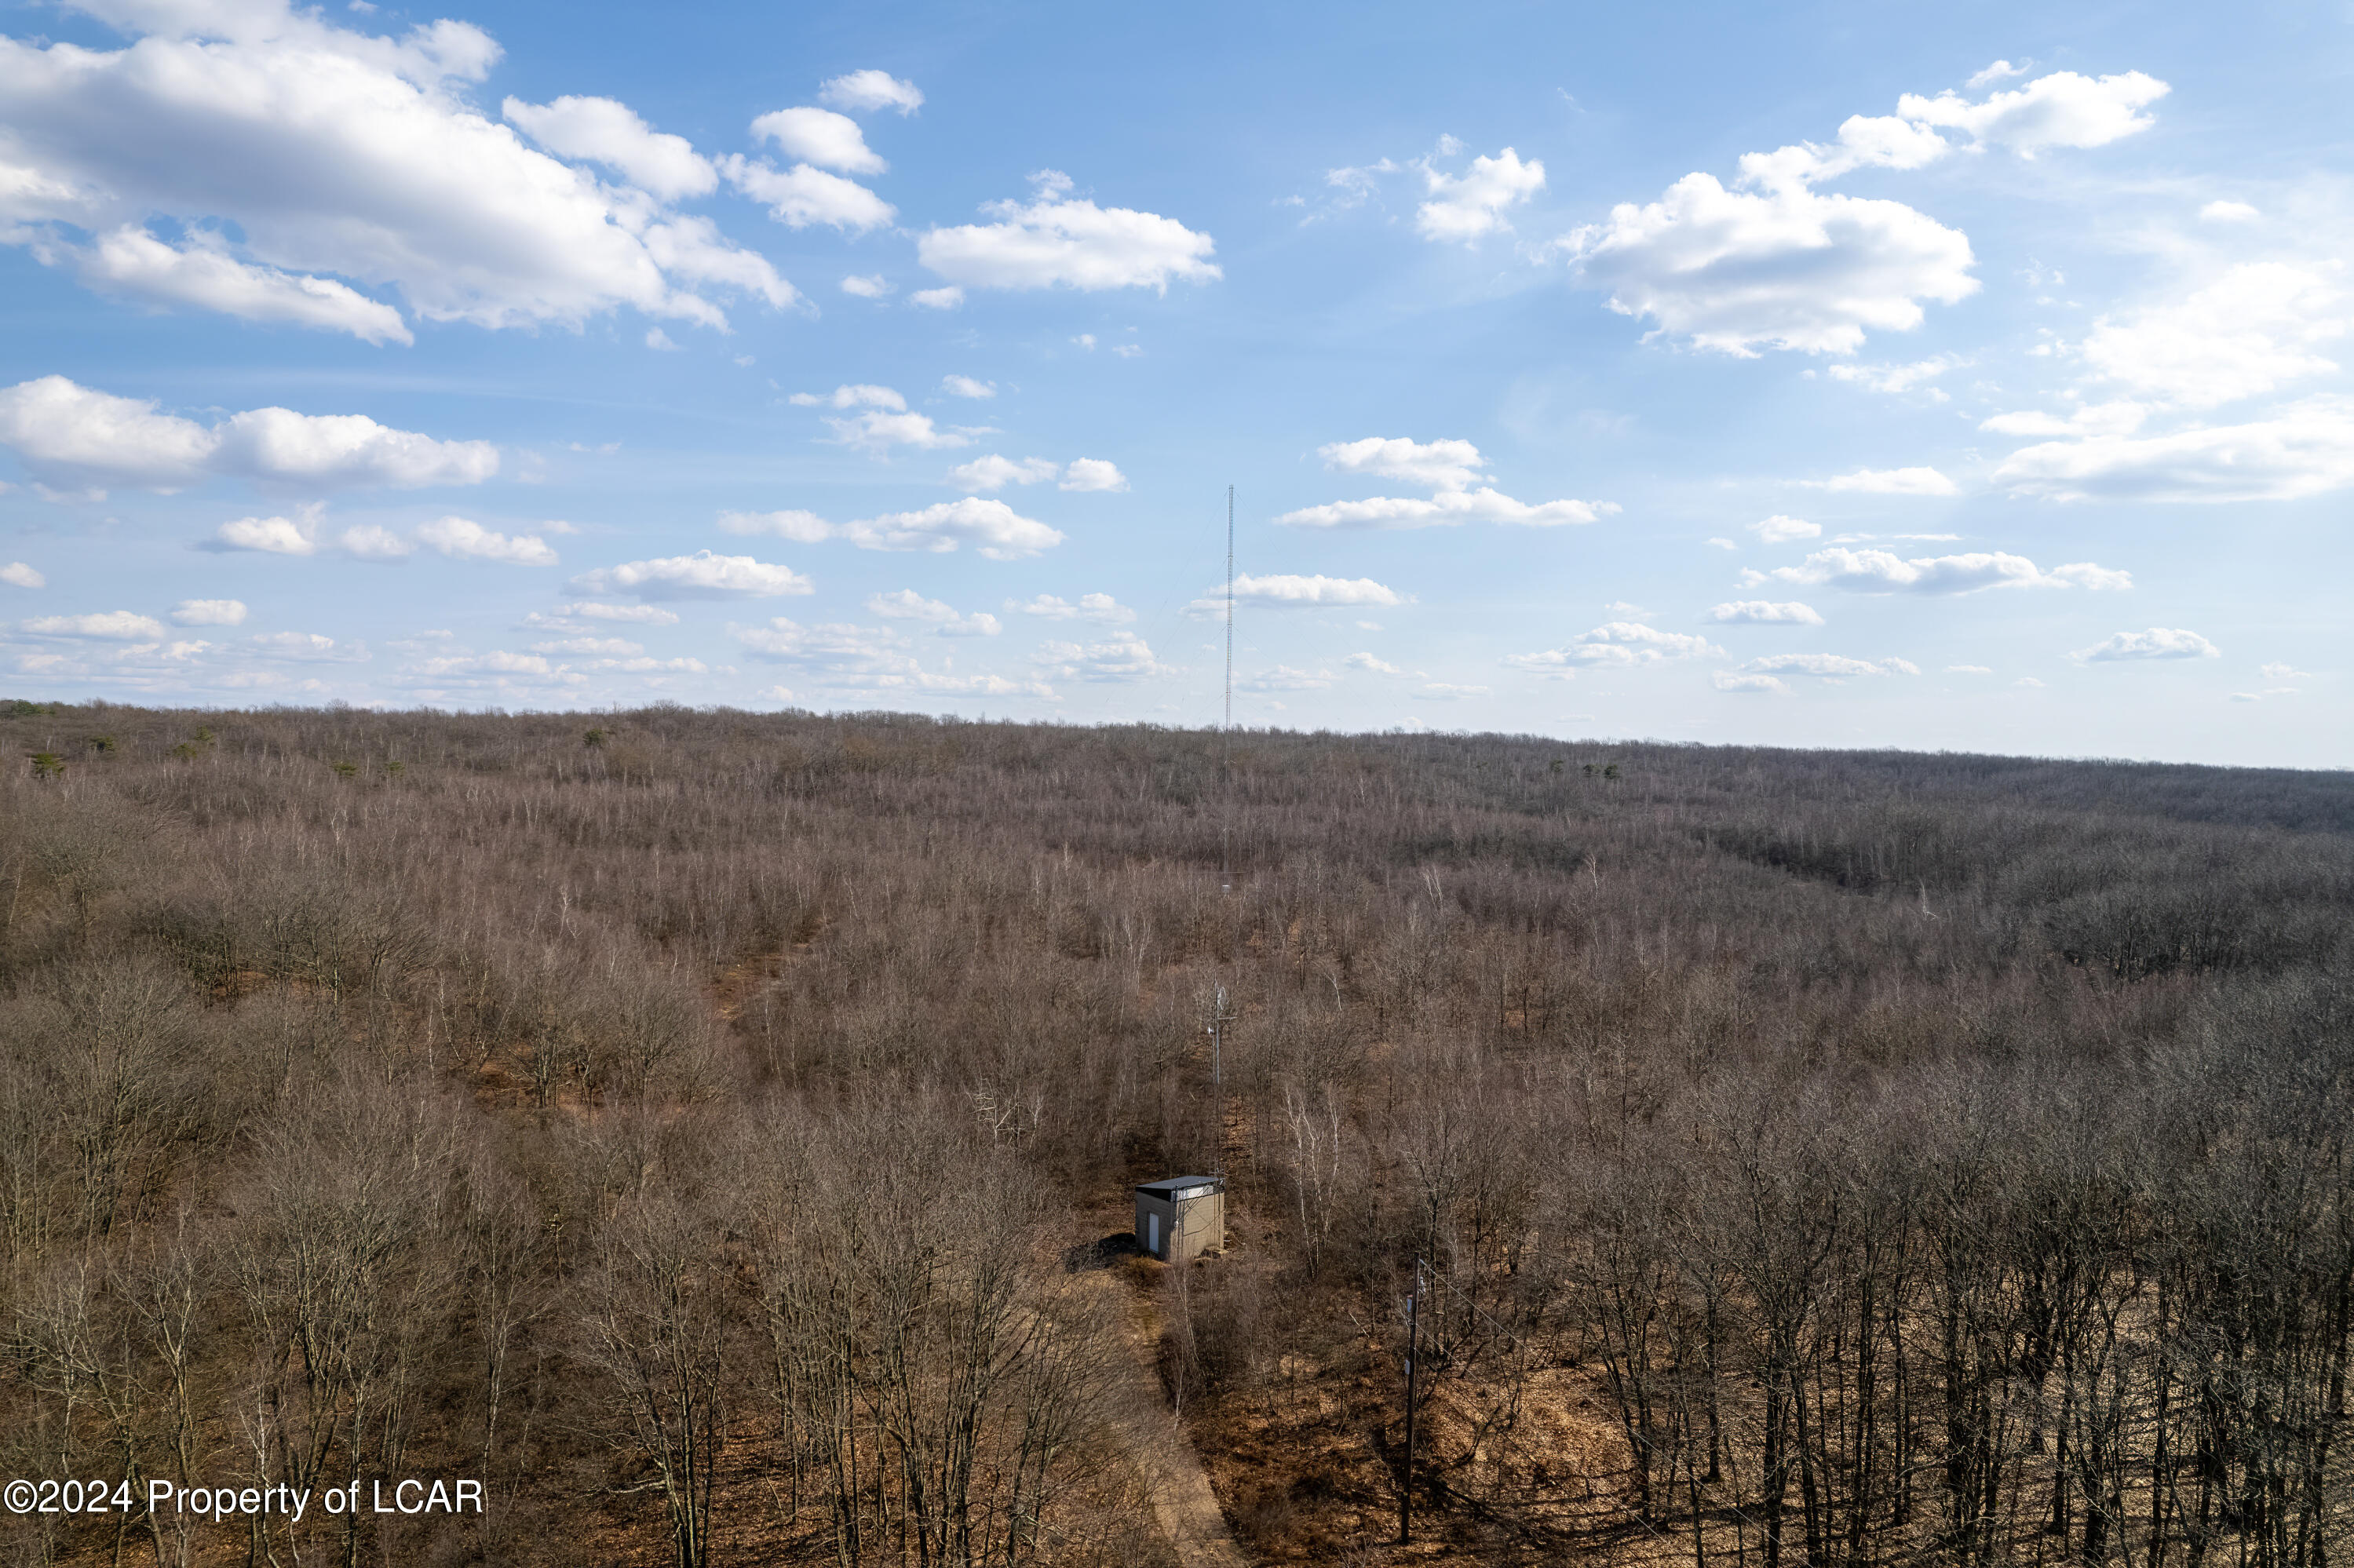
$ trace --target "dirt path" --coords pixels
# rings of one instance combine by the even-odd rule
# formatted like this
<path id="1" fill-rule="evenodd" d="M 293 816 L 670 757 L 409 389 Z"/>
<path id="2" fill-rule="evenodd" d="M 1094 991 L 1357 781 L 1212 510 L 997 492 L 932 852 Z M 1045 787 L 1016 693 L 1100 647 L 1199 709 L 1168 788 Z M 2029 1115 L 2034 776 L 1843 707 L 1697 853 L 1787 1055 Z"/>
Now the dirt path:
<path id="1" fill-rule="evenodd" d="M 1135 1373 L 1134 1395 L 1120 1424 L 1128 1448 L 1149 1478 L 1158 1520 L 1185 1568 L 1246 1568 L 1250 1561 L 1234 1540 L 1201 1461 L 1165 1400 L 1155 1361 L 1160 1323 L 1153 1303 L 1130 1292 L 1111 1268 L 1093 1272 L 1091 1287 L 1119 1298 L 1119 1315 Z"/>

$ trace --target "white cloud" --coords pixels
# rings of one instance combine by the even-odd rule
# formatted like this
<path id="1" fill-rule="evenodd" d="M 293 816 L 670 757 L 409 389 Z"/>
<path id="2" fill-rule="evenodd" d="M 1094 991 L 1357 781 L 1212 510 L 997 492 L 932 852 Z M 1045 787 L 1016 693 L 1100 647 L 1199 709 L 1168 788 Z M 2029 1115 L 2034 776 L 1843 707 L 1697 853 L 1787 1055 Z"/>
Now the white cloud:
<path id="1" fill-rule="evenodd" d="M 1177 673 L 1173 667 L 1161 663 L 1143 641 L 1131 632 L 1120 630 L 1103 642 L 1087 645 L 1055 641 L 1043 644 L 1033 662 L 1050 673 L 1066 678 L 1095 683 L 1129 683 Z"/>
<path id="2" fill-rule="evenodd" d="M 1369 652 L 1360 652 L 1347 656 L 1342 662 L 1349 667 L 1388 677 L 1403 677 L 1410 673 L 1400 666 L 1385 662 Z"/>
<path id="3" fill-rule="evenodd" d="M 1255 576 L 1245 574 L 1235 577 L 1233 587 L 1235 604 L 1267 609 L 1324 608 L 1373 606 L 1394 607 L 1411 602 L 1411 598 L 1369 578 L 1346 579 L 1323 576 L 1278 575 Z M 1187 607 L 1196 616 L 1224 613 L 1225 601 L 1224 587 L 1214 588 Z"/>
<path id="4" fill-rule="evenodd" d="M 2126 321 L 2103 316 L 2080 345 L 2083 361 L 2095 373 L 2140 393 L 2185 408 L 2204 408 L 2264 392 L 2285 382 L 2333 372 L 2338 366 L 2313 350 L 2345 334 L 2349 324 L 2338 289 L 2312 272 L 2282 263 L 2262 262 L 2233 266 L 2215 281 L 2172 304 L 2148 310 Z"/>
<path id="5" fill-rule="evenodd" d="M 876 175 L 888 171 L 888 164 L 865 144 L 861 128 L 854 121 L 829 110 L 797 106 L 763 114 L 750 122 L 754 139 L 773 143 L 786 156 L 801 163 L 851 175 Z"/>
<path id="6" fill-rule="evenodd" d="M 82 282 L 100 292 L 131 297 L 159 304 L 184 304 L 266 324 L 280 323 L 346 333 L 370 344 L 413 344 L 414 337 L 396 309 L 337 281 L 241 261 L 227 251 L 215 230 L 195 230 L 184 249 L 168 245 L 137 225 L 127 225 L 101 235 L 90 249 L 44 246 L 39 253 L 70 258 Z"/>
<path id="7" fill-rule="evenodd" d="M 1131 359 L 1141 356 L 1145 351 L 1140 344 L 1134 343 L 1123 343 L 1112 345 L 1111 351 L 1114 355 L 1125 359 Z"/>
<path id="8" fill-rule="evenodd" d="M 1805 603 L 1792 601 L 1743 600 L 1718 604 L 1706 613 L 1712 621 L 1731 624 L 1797 624 L 1818 626 L 1824 623 L 1821 615 Z"/>
<path id="9" fill-rule="evenodd" d="M 638 114 L 618 101 L 596 97 L 564 96 L 546 105 L 534 105 L 510 96 L 502 104 L 502 115 L 546 150 L 561 158 L 602 164 L 650 195 L 664 201 L 706 195 L 716 187 L 716 171 L 684 137 L 652 131 Z"/>
<path id="10" fill-rule="evenodd" d="M 1970 664 L 1950 664 L 1945 667 L 1945 673 L 1988 674 L 1992 673 L 1991 668 L 1988 666 Z"/>
<path id="11" fill-rule="evenodd" d="M 1757 535 L 1763 544 L 1775 545 L 1819 537 L 1822 530 L 1819 524 L 1781 514 L 1776 514 L 1746 525 L 1748 530 Z"/>
<path id="12" fill-rule="evenodd" d="M 840 286 L 843 291 L 856 297 L 869 299 L 879 299 L 886 297 L 892 292 L 892 286 L 882 274 L 868 275 L 848 275 L 841 280 Z"/>
<path id="13" fill-rule="evenodd" d="M 1336 677 L 1327 671 L 1307 671 L 1278 663 L 1271 668 L 1246 676 L 1235 683 L 1238 689 L 1248 692 L 1298 691 L 1323 689 L 1333 684 Z"/>
<path id="14" fill-rule="evenodd" d="M 829 226 L 851 234 L 861 234 L 890 224 L 897 210 L 874 192 L 854 181 L 803 163 L 781 171 L 765 160 L 730 154 L 719 159 L 718 167 L 730 185 L 747 196 L 768 205 L 771 218 L 797 229 L 815 225 Z"/>
<path id="15" fill-rule="evenodd" d="M 1712 673 L 1712 684 L 1718 692 L 1749 694 L 1787 694 L 1788 688 L 1785 683 L 1773 675 L 1755 673 L 1745 674 L 1719 671 Z"/>
<path id="16" fill-rule="evenodd" d="M 2092 149 L 2154 126 L 2155 118 L 2137 112 L 2170 91 L 2168 84 L 2136 71 L 2094 79 L 2062 70 L 2039 79 L 2020 89 L 1992 94 L 1978 103 L 1971 103 L 1948 91 L 1932 100 L 1907 93 L 1900 99 L 1898 114 L 1910 122 L 1959 129 L 1982 144 L 2001 145 L 2029 159 L 2048 147 Z"/>
<path id="17" fill-rule="evenodd" d="M 872 409 L 850 418 L 826 418 L 825 422 L 834 432 L 833 442 L 882 456 L 893 446 L 905 445 L 926 450 L 970 446 L 973 436 L 959 429 L 940 430 L 928 415 L 911 412 L 888 412 Z"/>
<path id="18" fill-rule="evenodd" d="M 0 582 L 26 589 L 37 589 L 46 586 L 46 579 L 42 574 L 25 562 L 10 562 L 0 567 Z"/>
<path id="19" fill-rule="evenodd" d="M 345 528 L 330 542 L 334 548 L 357 558 L 382 563 L 396 563 L 405 560 L 411 549 L 409 541 L 378 525 L 362 524 Z"/>
<path id="20" fill-rule="evenodd" d="M 1918 466 L 1886 470 L 1864 470 L 1819 481 L 1801 481 L 1806 487 L 1838 493 L 1925 496 L 1951 496 L 1959 493 L 1953 481 L 1934 467 Z"/>
<path id="21" fill-rule="evenodd" d="M 2022 437 L 2064 437 L 2130 435 L 2147 420 L 2149 408 L 2132 400 L 2115 400 L 2101 403 L 2079 405 L 2064 417 L 2044 411 L 2026 410 L 1998 414 L 1982 420 L 1978 428 L 1988 432 Z"/>
<path id="22" fill-rule="evenodd" d="M 342 642 L 322 634 L 288 631 L 252 635 L 243 645 L 263 657 L 297 662 L 366 662 L 371 657 L 365 644 Z"/>
<path id="23" fill-rule="evenodd" d="M 186 626 L 235 626 L 242 623 L 248 617 L 247 606 L 236 599 L 185 599 L 179 602 L 170 617 L 175 624 Z"/>
<path id="24" fill-rule="evenodd" d="M 1908 331 L 1924 320 L 1923 301 L 1952 304 L 1978 291 L 1967 238 L 1901 203 L 1823 194 L 1812 187 L 1863 166 L 1913 170 L 1953 150 L 1934 126 L 1957 127 L 1981 145 L 2001 145 L 2028 157 L 2045 147 L 2095 147 L 2153 123 L 2135 112 L 2168 91 L 2166 85 L 2137 72 L 2094 79 L 2062 71 L 1974 104 L 1950 92 L 1933 99 L 1905 94 L 1894 117 L 1850 116 L 1831 144 L 1804 143 L 1744 157 L 1734 190 L 1702 171 L 1689 174 L 1649 205 L 1618 204 L 1605 223 L 1584 226 L 1558 243 L 1586 283 L 1608 290 L 1610 309 L 1655 321 L 1659 330 L 1720 352 L 1750 356 L 1767 345 L 1812 353 L 1851 354 L 1870 331 Z"/>
<path id="25" fill-rule="evenodd" d="M 907 406 L 904 397 L 894 388 L 870 384 L 840 385 L 829 394 L 798 393 L 791 395 L 789 400 L 794 405 L 806 407 L 829 406 L 837 409 L 868 407 L 904 411 Z"/>
<path id="26" fill-rule="evenodd" d="M 2200 209 L 2199 217 L 2202 222 L 2232 224 L 2254 221 L 2262 216 L 2257 208 L 2247 203 L 2234 200 L 2218 199 L 2207 203 Z"/>
<path id="27" fill-rule="evenodd" d="M 618 605 L 592 602 L 560 605 L 559 612 L 565 616 L 622 623 L 663 626 L 676 624 L 680 619 L 678 613 L 651 605 Z"/>
<path id="28" fill-rule="evenodd" d="M 1578 636 L 1564 648 L 1506 656 L 1500 662 L 1520 671 L 1559 679 L 1572 679 L 1578 666 L 1622 668 L 1687 658 L 1725 656 L 1725 652 L 1701 636 L 1662 631 L 1637 622 L 1614 620 Z"/>
<path id="29" fill-rule="evenodd" d="M 1722 537 L 1710 537 L 1705 542 L 1708 546 L 1731 551 L 1738 551 L 1739 546 L 1733 540 Z"/>
<path id="30" fill-rule="evenodd" d="M 2129 588 L 2130 574 L 2085 563 L 2070 564 L 2044 572 L 2025 557 L 2000 552 L 1981 552 L 1906 559 L 1885 550 L 1834 547 L 1809 555 L 1801 566 L 1743 573 L 1744 584 L 1762 584 L 1769 580 L 1830 587 L 1859 593 L 1965 594 L 1999 587 L 2081 587 L 2094 589 Z"/>
<path id="31" fill-rule="evenodd" d="M 539 642 L 532 645 L 533 652 L 544 655 L 597 656 L 610 658 L 624 658 L 642 654 L 643 645 L 627 639 L 579 636 Z"/>
<path id="32" fill-rule="evenodd" d="M 958 374 L 950 374 L 943 377 L 940 389 L 951 396 L 971 399 L 983 399 L 995 397 L 998 389 L 994 384 Z"/>
<path id="33" fill-rule="evenodd" d="M 132 642 L 159 642 L 167 635 L 164 626 L 154 619 L 126 610 L 37 618 L 20 622 L 21 630 L 39 635 L 100 641 Z"/>
<path id="34" fill-rule="evenodd" d="M 496 326 L 577 323 L 618 306 L 717 325 L 724 315 L 695 286 L 711 279 L 667 264 L 647 238 L 661 222 L 661 194 L 601 182 L 534 147 L 472 105 L 468 94 L 502 53 L 488 35 L 462 22 L 437 21 L 394 38 L 348 29 L 276 0 L 228 5 L 100 5 L 94 9 L 133 40 L 119 50 L 11 41 L 0 52 L 0 121 L 16 170 L 0 186 L 0 235 L 50 261 L 81 265 L 97 282 L 266 320 L 295 320 L 398 341 L 388 306 L 356 291 L 391 289 L 417 317 Z M 635 118 L 620 108 L 585 110 L 518 106 L 555 140 L 671 189 L 693 181 L 691 151 L 645 132 L 614 140 Z M 143 227 L 157 217 L 207 237 L 172 255 Z M 115 238 L 86 254 L 67 237 L 74 231 Z"/>
<path id="35" fill-rule="evenodd" d="M 1419 700 L 1449 701 L 1479 697 L 1489 695 L 1491 689 L 1485 685 L 1440 683 L 1429 683 L 1416 688 L 1411 694 Z"/>
<path id="36" fill-rule="evenodd" d="M 220 474 L 314 489 L 371 484 L 406 488 L 482 482 L 499 470 L 499 449 L 486 441 L 445 441 L 379 425 L 364 415 L 309 416 L 273 407 L 235 414 L 210 428 L 158 410 L 154 400 L 113 397 L 53 375 L 0 389 L 0 443 L 12 447 L 33 471 L 72 482 L 95 481 L 170 490 Z"/>
<path id="37" fill-rule="evenodd" d="M 812 593 L 811 579 L 780 565 L 759 562 L 751 556 L 718 556 L 706 549 L 689 556 L 641 560 L 593 570 L 572 578 L 569 586 L 576 593 L 635 597 L 642 600 L 764 598 Z"/>
<path id="38" fill-rule="evenodd" d="M 1825 653 L 1786 653 L 1752 660 L 1738 667 L 1742 672 L 1772 674 L 1788 673 L 1827 679 L 1898 674 L 1919 675 L 1919 668 L 1903 658 L 1890 657 L 1873 662 Z"/>
<path id="39" fill-rule="evenodd" d="M 2303 671 L 2285 662 L 2268 662 L 2260 667 L 2260 673 L 2265 680 L 2274 681 L 2291 679 L 2313 679 L 2311 673 Z"/>
<path id="40" fill-rule="evenodd" d="M 648 329 L 643 337 L 646 348 L 661 352 L 682 352 L 681 345 L 671 339 L 663 328 L 658 326 Z"/>
<path id="41" fill-rule="evenodd" d="M 911 512 L 891 514 L 836 525 L 804 511 L 790 511 L 767 514 L 721 513 L 717 523 L 724 531 L 737 534 L 771 534 L 806 545 L 840 539 L 869 550 L 951 552 L 967 543 L 991 559 L 1008 560 L 1034 555 L 1063 542 L 1064 535 L 1042 523 L 1020 515 L 1003 502 L 970 496 Z"/>
<path id="42" fill-rule="evenodd" d="M 541 537 L 532 535 L 507 535 L 453 514 L 424 524 L 416 531 L 417 541 L 452 557 L 525 566 L 552 566 L 557 564 L 557 555 Z"/>
<path id="43" fill-rule="evenodd" d="M 1941 355 L 1901 365 L 1878 365 L 1832 364 L 1826 372 L 1834 380 L 1860 384 L 1875 392 L 1897 396 L 1910 391 L 1962 363 L 1949 355 Z M 1935 388 L 1928 388 L 1930 396 L 1940 402 L 1946 400 L 1946 394 Z"/>
<path id="44" fill-rule="evenodd" d="M 1129 482 L 1112 461 L 1106 460 L 1082 458 L 1072 461 L 1066 467 L 1058 488 L 1069 492 L 1126 492 Z"/>
<path id="45" fill-rule="evenodd" d="M 292 556 L 310 556 L 317 552 L 316 530 L 310 519 L 296 520 L 281 516 L 243 518 L 223 523 L 201 547 L 217 551 L 255 551 Z"/>
<path id="46" fill-rule="evenodd" d="M 1367 438 L 1354 441 L 1329 443 L 1317 450 L 1329 471 L 1400 480 L 1436 490 L 1462 490 L 1484 477 L 1485 461 L 1476 446 L 1469 440 L 1444 439 L 1423 444 L 1407 438 Z"/>
<path id="47" fill-rule="evenodd" d="M 2058 500 L 2104 499 L 2215 503 L 2297 499 L 2354 485 L 2354 400 L 2317 397 L 2287 406 L 2268 418 L 2232 426 L 2200 427 L 2157 437 L 2104 436 L 2028 446 L 2011 454 L 1993 474 L 1995 482 L 2027 494 Z"/>
<path id="48" fill-rule="evenodd" d="M 2187 630 L 2153 627 L 2144 631 L 2121 631 L 2090 647 L 2071 652 L 2068 656 L 2079 663 L 2221 657 L 2221 650 L 2203 636 Z"/>
<path id="49" fill-rule="evenodd" d="M 1125 208 L 1098 208 L 1092 200 L 1071 198 L 1068 178 L 1050 170 L 1034 177 L 1035 188 L 1032 202 L 1000 201 L 981 209 L 999 222 L 928 229 L 917 238 L 918 260 L 952 285 L 1021 290 L 1062 285 L 1086 291 L 1147 286 L 1163 293 L 1172 279 L 1200 282 L 1217 280 L 1222 270 L 1208 260 L 1215 249 L 1211 236 L 1187 229 L 1175 219 Z"/>
<path id="50" fill-rule="evenodd" d="M 917 291 L 909 296 L 911 303 L 926 309 L 939 310 L 953 310 L 963 304 L 965 294 L 960 287 L 951 285 L 944 287 Z"/>
<path id="51" fill-rule="evenodd" d="M 1089 593 L 1081 596 L 1076 604 L 1053 595 L 1042 594 L 1026 602 L 1006 600 L 1006 608 L 1025 615 L 1054 620 L 1083 620 L 1104 624 L 1122 624 L 1135 620 L 1136 611 L 1118 603 L 1109 594 Z"/>
<path id="52" fill-rule="evenodd" d="M 1567 499 L 1528 504 L 1487 487 L 1470 491 L 1442 491 L 1432 498 L 1384 497 L 1333 503 L 1292 511 L 1275 519 L 1278 524 L 1296 526 L 1403 529 L 1459 524 L 1476 520 L 1536 527 L 1588 524 L 1621 510 L 1616 503 Z"/>
<path id="53" fill-rule="evenodd" d="M 1425 238 L 1441 241 L 1469 241 L 1511 228 L 1503 216 L 1504 209 L 1525 202 L 1545 184 L 1543 164 L 1533 159 L 1523 164 L 1511 146 L 1496 156 L 1477 156 L 1465 175 L 1450 176 L 1426 164 L 1423 170 L 1428 199 L 1416 208 L 1416 228 Z"/>
<path id="54" fill-rule="evenodd" d="M 1058 464 L 1037 457 L 1015 461 L 992 453 L 950 469 L 948 482 L 967 492 L 993 492 L 1010 484 L 1025 485 L 1054 480 L 1060 471 Z"/>
<path id="55" fill-rule="evenodd" d="M 1746 357 L 1766 345 L 1812 353 L 1851 354 L 1870 331 L 1910 331 L 1924 320 L 1923 300 L 1952 304 L 1978 291 L 1967 238 L 1897 202 L 1821 194 L 1798 185 L 1757 192 L 1728 190 L 1712 175 L 1696 172 L 1676 182 L 1655 203 L 1617 205 L 1606 222 L 1576 229 L 1562 243 L 1584 281 L 1609 291 L 1608 307 L 1623 315 L 1649 317 L 1667 334 L 1690 338 L 1697 346 Z"/>
<path id="56" fill-rule="evenodd" d="M 1999 81 L 2024 74 L 2031 67 L 2031 63 L 2015 66 L 2009 59 L 1998 59 L 1973 75 L 1965 83 L 1966 90 L 1973 91 Z"/>
<path id="57" fill-rule="evenodd" d="M 1002 629 L 995 617 L 983 611 L 963 616 L 944 602 L 926 599 L 910 588 L 889 593 L 878 593 L 868 598 L 864 605 L 870 612 L 884 619 L 917 620 L 931 624 L 937 636 L 951 637 L 997 636 Z"/>
<path id="58" fill-rule="evenodd" d="M 864 69 L 826 80 L 818 93 L 822 101 L 853 111 L 896 111 L 903 116 L 912 115 L 924 102 L 924 96 L 912 82 L 893 78 L 881 69 Z"/>

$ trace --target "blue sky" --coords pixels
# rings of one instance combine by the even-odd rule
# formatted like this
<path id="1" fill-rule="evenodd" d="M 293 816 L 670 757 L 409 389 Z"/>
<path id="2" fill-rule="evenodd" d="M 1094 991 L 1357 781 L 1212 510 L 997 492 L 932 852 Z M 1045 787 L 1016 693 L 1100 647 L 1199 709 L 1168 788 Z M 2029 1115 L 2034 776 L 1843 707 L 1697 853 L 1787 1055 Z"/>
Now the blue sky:
<path id="1" fill-rule="evenodd" d="M 1219 715 L 1225 487 L 1238 492 L 1237 721 L 2347 766 L 2344 516 L 2354 479 L 2348 14 L 2342 6 L 1283 7 L 641 7 L 288 8 L 270 0 L 104 0 L 6 9 L 0 79 L 0 686 L 40 698 L 578 708 L 649 701 L 1206 724 Z"/>

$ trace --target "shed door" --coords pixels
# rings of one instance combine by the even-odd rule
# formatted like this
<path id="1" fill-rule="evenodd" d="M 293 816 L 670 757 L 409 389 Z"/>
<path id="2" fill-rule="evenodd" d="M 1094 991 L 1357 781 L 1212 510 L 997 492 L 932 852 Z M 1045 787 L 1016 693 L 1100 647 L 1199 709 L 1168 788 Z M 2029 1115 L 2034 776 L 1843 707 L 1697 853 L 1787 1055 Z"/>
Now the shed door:
<path id="1" fill-rule="evenodd" d="M 1156 1256 L 1160 1255 L 1162 1250 L 1160 1236 L 1160 1218 L 1157 1213 L 1150 1213 L 1148 1216 L 1148 1252 Z"/>

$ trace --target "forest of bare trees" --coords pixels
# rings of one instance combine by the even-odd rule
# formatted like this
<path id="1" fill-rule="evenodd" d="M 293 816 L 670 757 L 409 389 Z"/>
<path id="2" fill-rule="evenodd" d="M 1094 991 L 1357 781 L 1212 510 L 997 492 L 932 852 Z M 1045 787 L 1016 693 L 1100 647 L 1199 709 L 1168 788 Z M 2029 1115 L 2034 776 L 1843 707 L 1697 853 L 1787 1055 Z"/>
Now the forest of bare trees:
<path id="1" fill-rule="evenodd" d="M 2354 778 L 2347 774 L 1426 735 L 1237 734 L 1227 780 L 1214 733 L 660 708 L 586 715 L 160 711 L 16 703 L 0 726 L 0 1477 L 321 1491 L 405 1477 L 480 1479 L 482 1513 L 0 1513 L 0 1563 L 1162 1564 L 1182 1562 L 1144 1436 L 1181 1422 L 1243 1554 L 1265 1563 L 1688 1563 L 1753 1568 L 2079 1563 L 2136 1568 L 2320 1568 L 2354 1552 L 2346 1390 L 2354 1292 Z M 1134 1181 L 1210 1169 L 1230 1176 L 1225 1253 L 1166 1266 L 1117 1247 Z M 1413 1294 L 1422 1378 L 1411 1472 L 1400 1372 Z M 1204 1023 L 1220 985 L 1233 1004 L 1214 1095 Z M 1394 1544 L 1410 1474 L 1417 1539 Z"/>

